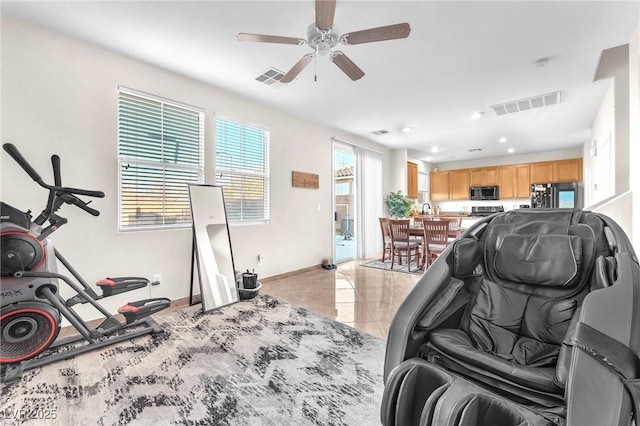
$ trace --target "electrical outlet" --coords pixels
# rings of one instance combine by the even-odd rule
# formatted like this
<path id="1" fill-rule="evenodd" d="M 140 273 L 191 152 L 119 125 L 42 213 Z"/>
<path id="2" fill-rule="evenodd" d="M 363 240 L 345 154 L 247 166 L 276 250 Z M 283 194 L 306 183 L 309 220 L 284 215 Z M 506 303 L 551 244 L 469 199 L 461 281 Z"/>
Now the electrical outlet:
<path id="1" fill-rule="evenodd" d="M 154 274 L 153 277 L 151 284 L 154 285 L 159 285 L 161 282 L 161 274 Z"/>
<path id="2" fill-rule="evenodd" d="M 262 265 L 264 261 L 264 255 L 262 254 L 258 254 L 257 259 L 257 263 L 258 265 Z"/>

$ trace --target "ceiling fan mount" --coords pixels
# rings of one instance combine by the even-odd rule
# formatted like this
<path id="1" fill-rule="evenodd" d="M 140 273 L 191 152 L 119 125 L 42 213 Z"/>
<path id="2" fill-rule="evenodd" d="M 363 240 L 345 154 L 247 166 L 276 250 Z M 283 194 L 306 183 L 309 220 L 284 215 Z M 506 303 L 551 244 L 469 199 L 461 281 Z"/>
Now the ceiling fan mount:
<path id="1" fill-rule="evenodd" d="M 316 22 L 308 26 L 306 39 L 299 38 L 247 33 L 239 33 L 237 37 L 239 41 L 260 42 L 299 45 L 307 43 L 315 52 L 305 55 L 281 78 L 280 83 L 290 83 L 312 60 L 317 55 L 329 55 L 330 60 L 354 81 L 364 77 L 364 72 L 342 52 L 337 50 L 331 50 L 338 44 L 351 45 L 404 38 L 408 37 L 411 30 L 408 23 L 402 23 L 367 29 L 340 35 L 333 24 L 336 0 L 315 0 L 315 7 Z"/>
<path id="2" fill-rule="evenodd" d="M 321 30 L 317 28 L 315 23 L 313 23 L 308 26 L 306 43 L 320 55 L 325 55 L 329 53 L 333 47 L 335 47 L 340 41 L 340 36 L 335 27 L 329 30 Z"/>

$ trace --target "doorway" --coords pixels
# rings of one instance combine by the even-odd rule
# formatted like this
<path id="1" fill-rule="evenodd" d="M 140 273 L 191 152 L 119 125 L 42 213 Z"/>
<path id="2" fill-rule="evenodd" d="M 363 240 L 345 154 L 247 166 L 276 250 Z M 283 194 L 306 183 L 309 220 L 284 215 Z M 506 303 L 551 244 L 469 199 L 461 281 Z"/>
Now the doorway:
<path id="1" fill-rule="evenodd" d="M 334 177 L 334 262 L 336 263 L 355 259 L 356 238 L 355 231 L 355 216 L 356 211 L 355 206 L 355 156 L 354 147 L 334 142 L 334 159 L 333 163 Z"/>

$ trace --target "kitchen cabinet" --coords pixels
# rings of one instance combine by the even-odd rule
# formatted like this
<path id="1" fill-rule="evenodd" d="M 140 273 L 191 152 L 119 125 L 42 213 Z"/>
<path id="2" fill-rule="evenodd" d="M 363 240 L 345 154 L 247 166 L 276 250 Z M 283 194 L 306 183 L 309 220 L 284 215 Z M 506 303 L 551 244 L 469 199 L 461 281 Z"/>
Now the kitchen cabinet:
<path id="1" fill-rule="evenodd" d="M 555 182 L 578 182 L 582 181 L 582 159 L 572 159 L 568 160 L 562 160 L 556 162 L 556 178 Z"/>
<path id="2" fill-rule="evenodd" d="M 499 190 L 499 199 L 508 199 L 515 198 L 515 170 L 514 166 L 503 166 L 499 168 L 499 184 L 498 182 Z"/>
<path id="3" fill-rule="evenodd" d="M 555 162 L 540 162 L 538 163 L 531 163 L 530 168 L 530 175 L 531 183 L 547 183 L 554 182 L 554 168 Z"/>
<path id="4" fill-rule="evenodd" d="M 449 200 L 468 200 L 469 198 L 470 174 L 468 168 L 463 170 L 456 170 L 450 171 L 450 191 Z"/>
<path id="5" fill-rule="evenodd" d="M 532 183 L 580 182 L 582 178 L 582 158 L 571 159 L 490 167 L 430 172 L 430 200 L 434 201 L 455 200 L 469 200 L 469 186 L 499 186 L 499 199 L 521 199 L 530 198 Z"/>
<path id="6" fill-rule="evenodd" d="M 418 199 L 418 165 L 411 162 L 407 162 L 407 197 L 411 199 Z"/>
<path id="7" fill-rule="evenodd" d="M 441 201 L 449 199 L 450 187 L 450 172 L 446 171 L 438 171 L 436 172 L 431 172 L 429 176 L 430 201 Z"/>
<path id="8" fill-rule="evenodd" d="M 499 183 L 498 181 L 500 199 L 530 198 L 530 193 L 529 164 L 523 164 L 521 165 L 502 166 L 498 168 Z"/>
<path id="9" fill-rule="evenodd" d="M 545 183 L 568 182 L 578 182 L 582 180 L 582 159 L 578 158 L 575 159 L 561 160 L 549 162 L 531 163 L 530 168 L 530 177 L 531 183 Z"/>
<path id="10" fill-rule="evenodd" d="M 523 164 L 514 166 L 514 178 L 515 176 L 514 191 L 515 191 L 514 198 L 530 198 L 531 193 L 531 189 L 530 170 L 529 164 Z"/>
<path id="11" fill-rule="evenodd" d="M 498 167 L 493 167 L 489 168 L 485 168 L 469 169 L 470 178 L 470 186 L 488 186 L 499 185 L 499 178 Z"/>

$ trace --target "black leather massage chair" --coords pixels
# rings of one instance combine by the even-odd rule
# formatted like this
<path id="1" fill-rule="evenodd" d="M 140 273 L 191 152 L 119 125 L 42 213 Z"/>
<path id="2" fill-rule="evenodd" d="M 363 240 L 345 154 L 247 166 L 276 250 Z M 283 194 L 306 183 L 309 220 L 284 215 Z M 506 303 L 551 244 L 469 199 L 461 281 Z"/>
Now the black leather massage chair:
<path id="1" fill-rule="evenodd" d="M 438 425 L 447 426 L 491 425 L 508 426 L 543 425 L 608 426 L 633 424 L 640 396 L 640 362 L 637 355 L 640 348 L 640 268 L 628 238 L 615 222 L 602 214 L 572 209 L 522 209 L 490 216 L 475 224 L 447 248 L 425 273 L 401 305 L 390 327 L 385 358 L 385 387 L 381 409 L 381 421 L 384 426 Z"/>

